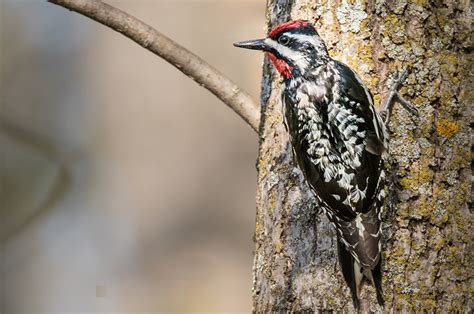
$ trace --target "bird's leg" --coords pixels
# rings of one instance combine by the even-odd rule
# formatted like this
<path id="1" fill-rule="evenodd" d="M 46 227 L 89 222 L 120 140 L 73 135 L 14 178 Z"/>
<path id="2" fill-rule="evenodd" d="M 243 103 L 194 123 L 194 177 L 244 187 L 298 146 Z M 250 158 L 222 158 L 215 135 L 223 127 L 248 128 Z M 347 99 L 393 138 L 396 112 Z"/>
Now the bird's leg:
<path id="1" fill-rule="evenodd" d="M 381 113 L 384 118 L 386 124 L 390 121 L 391 112 L 396 101 L 401 104 L 408 112 L 415 116 L 419 116 L 418 110 L 413 107 L 410 102 L 403 98 L 403 97 L 399 92 L 400 87 L 406 79 L 408 75 L 408 71 L 406 70 L 401 73 L 401 76 L 398 71 L 395 75 L 392 81 L 392 85 L 390 89 L 390 93 L 385 103 L 382 107 Z"/>

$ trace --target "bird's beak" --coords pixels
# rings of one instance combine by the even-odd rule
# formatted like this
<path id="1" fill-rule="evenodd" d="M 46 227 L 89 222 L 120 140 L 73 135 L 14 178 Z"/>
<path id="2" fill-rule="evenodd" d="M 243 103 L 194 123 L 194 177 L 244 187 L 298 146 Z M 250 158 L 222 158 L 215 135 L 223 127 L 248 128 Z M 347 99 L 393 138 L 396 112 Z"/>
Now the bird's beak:
<path id="1" fill-rule="evenodd" d="M 236 47 L 250 49 L 257 50 L 268 51 L 270 47 L 265 43 L 265 39 L 255 39 L 257 40 L 252 40 L 244 41 L 232 44 Z"/>

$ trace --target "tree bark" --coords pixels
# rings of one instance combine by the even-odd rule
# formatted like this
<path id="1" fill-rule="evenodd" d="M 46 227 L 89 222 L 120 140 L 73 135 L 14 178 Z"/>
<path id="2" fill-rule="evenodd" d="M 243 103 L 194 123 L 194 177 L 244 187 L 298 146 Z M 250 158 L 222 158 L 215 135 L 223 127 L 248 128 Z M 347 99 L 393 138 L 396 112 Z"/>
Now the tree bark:
<path id="1" fill-rule="evenodd" d="M 469 206 L 471 199 L 470 131 L 471 107 L 474 97 L 472 90 L 472 39 L 469 1 L 439 0 L 395 1 L 363 0 L 267 0 L 267 29 L 290 19 L 307 19 L 314 23 L 333 57 L 346 63 L 358 73 L 371 90 L 378 106 L 388 91 L 387 80 L 397 69 L 410 68 L 411 72 L 401 92 L 420 111 L 420 118 L 415 118 L 399 107 L 395 108 L 389 126 L 391 130 L 388 197 L 384 213 L 384 254 L 383 258 L 385 311 L 406 312 L 418 311 L 465 312 L 472 308 L 472 244 L 471 229 L 473 218 Z M 257 210 L 255 237 L 256 245 L 253 275 L 253 297 L 254 311 L 353 310 L 349 290 L 343 281 L 337 260 L 335 233 L 322 213 L 294 162 L 287 133 L 282 123 L 281 80 L 273 68 L 265 60 L 262 87 L 262 115 L 258 168 Z M 366 284 L 362 294 L 363 311 L 383 311 L 376 303 L 374 289 Z"/>

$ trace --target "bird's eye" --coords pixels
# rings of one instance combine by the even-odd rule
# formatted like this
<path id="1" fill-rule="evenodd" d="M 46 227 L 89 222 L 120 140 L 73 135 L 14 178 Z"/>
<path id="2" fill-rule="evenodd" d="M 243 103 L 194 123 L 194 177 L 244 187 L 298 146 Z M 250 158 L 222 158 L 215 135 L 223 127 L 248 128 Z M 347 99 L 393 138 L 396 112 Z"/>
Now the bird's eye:
<path id="1" fill-rule="evenodd" d="M 283 45 L 284 45 L 288 44 L 290 40 L 289 37 L 282 35 L 284 36 L 279 37 L 278 42 Z"/>

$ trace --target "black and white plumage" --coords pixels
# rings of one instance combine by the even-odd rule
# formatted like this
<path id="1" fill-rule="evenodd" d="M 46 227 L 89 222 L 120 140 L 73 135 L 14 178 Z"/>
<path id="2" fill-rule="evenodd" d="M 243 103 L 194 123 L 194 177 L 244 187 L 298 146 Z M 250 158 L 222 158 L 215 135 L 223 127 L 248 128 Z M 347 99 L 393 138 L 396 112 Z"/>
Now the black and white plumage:
<path id="1" fill-rule="evenodd" d="M 384 167 L 382 155 L 385 150 L 388 136 L 385 125 L 373 105 L 372 95 L 354 71 L 344 64 L 329 57 L 325 44 L 312 25 L 306 21 L 291 21 L 277 26 L 266 39 L 248 41 L 234 44 L 239 47 L 262 50 L 267 52 L 271 60 L 284 79 L 283 97 L 285 122 L 290 135 L 295 158 L 309 185 L 320 201 L 325 212 L 337 231 L 339 259 L 343 275 L 351 290 L 354 306 L 359 309 L 359 296 L 362 279 L 366 277 L 376 287 L 378 303 L 383 305 L 381 265 L 381 216 L 384 194 Z"/>

